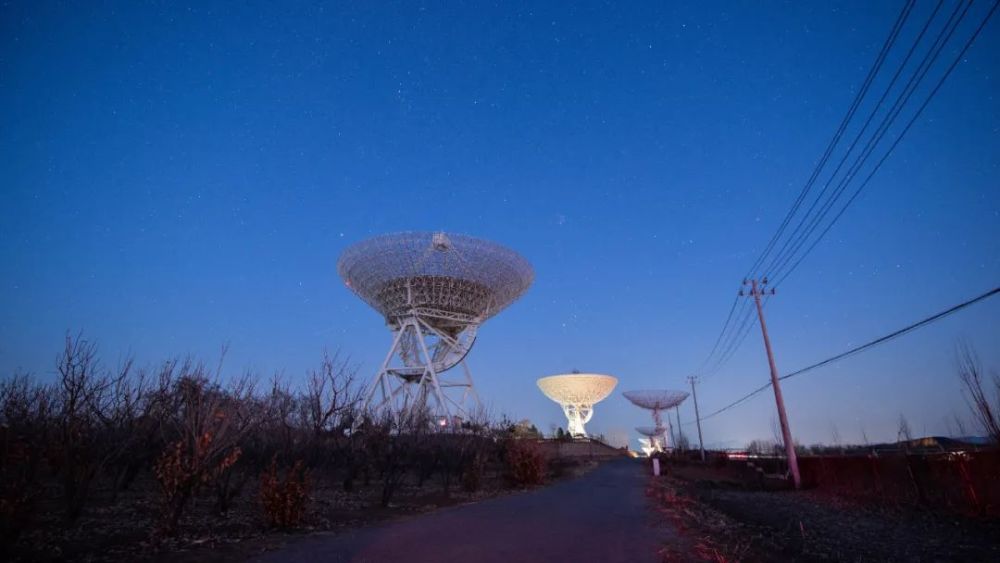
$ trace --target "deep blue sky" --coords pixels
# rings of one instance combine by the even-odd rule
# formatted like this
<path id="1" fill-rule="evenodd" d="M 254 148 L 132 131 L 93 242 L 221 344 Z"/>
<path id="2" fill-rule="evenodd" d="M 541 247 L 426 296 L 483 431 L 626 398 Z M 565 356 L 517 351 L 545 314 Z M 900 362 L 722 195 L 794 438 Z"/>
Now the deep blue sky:
<path id="1" fill-rule="evenodd" d="M 353 7 L 295 3 L 235 7 L 224 4 L 24 2 L 0 6 L 0 374 L 22 369 L 48 379 L 65 330 L 84 330 L 111 364 L 130 350 L 142 364 L 189 352 L 210 359 L 228 341 L 230 370 L 283 371 L 294 381 L 329 348 L 349 353 L 368 377 L 390 343 L 381 319 L 343 286 L 335 272 L 336 257 L 349 244 L 384 231 L 444 229 L 496 240 L 523 253 L 536 268 L 537 281 L 521 301 L 485 325 L 470 361 L 480 393 L 498 411 L 548 427 L 564 423 L 559 410 L 533 385 L 536 377 L 576 369 L 617 374 L 620 388 L 678 387 L 709 351 L 742 276 L 781 219 L 824 148 L 899 11 L 899 2 L 565 4 L 561 6 L 355 3 Z M 768 314 L 779 367 L 787 373 L 991 288 L 1000 280 L 1000 22 L 993 21 L 862 197 L 770 303 Z M 952 414 L 965 412 L 954 371 L 954 345 L 963 338 L 976 346 L 986 366 L 1000 370 L 1000 299 L 977 306 L 892 344 L 786 383 L 792 430 L 802 442 L 830 441 L 834 425 L 845 440 L 893 438 L 901 412 L 918 434 L 945 434 Z M 699 390 L 702 408 L 708 412 L 767 380 L 767 364 L 756 329 L 730 363 Z M 773 399 L 766 394 L 705 424 L 707 442 L 734 445 L 772 436 Z M 615 435 L 649 421 L 617 394 L 599 406 L 589 430 Z M 931 3 L 920 3 L 913 18 L 922 20 Z M 980 2 L 969 17 L 978 19 L 988 6 Z"/>

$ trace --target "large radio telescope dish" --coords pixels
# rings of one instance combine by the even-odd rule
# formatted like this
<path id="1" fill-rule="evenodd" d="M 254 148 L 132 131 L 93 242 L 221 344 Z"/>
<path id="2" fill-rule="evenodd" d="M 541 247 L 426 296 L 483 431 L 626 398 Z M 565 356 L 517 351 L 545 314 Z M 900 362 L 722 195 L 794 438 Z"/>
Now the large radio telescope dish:
<path id="1" fill-rule="evenodd" d="M 390 326 L 415 313 L 426 317 L 431 325 L 443 329 L 462 328 L 473 322 L 478 324 L 495 315 L 519 298 L 532 283 L 534 275 L 530 264 L 519 254 L 498 244 L 464 235 L 426 232 L 406 232 L 379 236 L 356 244 L 345 250 L 338 262 L 338 272 L 349 288 L 386 318 Z"/>
<path id="2" fill-rule="evenodd" d="M 405 232 L 374 237 L 347 248 L 338 260 L 338 272 L 348 287 L 383 316 L 394 335 L 390 351 L 367 391 L 365 405 L 377 412 L 383 410 L 399 413 L 412 408 L 428 409 L 446 423 L 470 416 L 467 400 L 479 406 L 465 358 L 475 341 L 478 326 L 511 304 L 527 290 L 535 277 L 530 264 L 513 250 L 491 242 L 463 235 L 434 232 Z M 439 375 L 461 363 L 465 378 L 446 380 Z"/>
<path id="3" fill-rule="evenodd" d="M 568 421 L 567 431 L 573 436 L 587 437 L 584 426 L 593 417 L 593 405 L 606 398 L 613 390 L 617 383 L 617 378 L 609 375 L 574 373 L 544 377 L 537 380 L 537 385 L 546 396 L 559 404 L 563 409 Z"/>
<path id="4" fill-rule="evenodd" d="M 635 405 L 648 410 L 666 410 L 677 406 L 685 400 L 690 394 L 684 391 L 660 390 L 635 390 L 623 392 L 623 396 Z"/>

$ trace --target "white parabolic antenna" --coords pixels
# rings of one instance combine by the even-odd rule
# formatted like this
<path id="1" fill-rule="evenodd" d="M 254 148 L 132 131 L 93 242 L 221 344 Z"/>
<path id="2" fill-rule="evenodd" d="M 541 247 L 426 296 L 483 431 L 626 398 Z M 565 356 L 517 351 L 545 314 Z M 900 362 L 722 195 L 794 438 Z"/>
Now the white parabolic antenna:
<path id="1" fill-rule="evenodd" d="M 634 428 L 639 434 L 647 437 L 646 444 L 644 444 L 644 452 L 649 456 L 651 452 L 662 451 L 664 442 L 664 436 L 667 429 L 662 427 L 648 426 L 642 426 Z M 645 447 L 648 447 L 649 451 L 645 451 Z M 641 439 L 639 443 L 643 443 Z"/>
<path id="2" fill-rule="evenodd" d="M 375 413 L 389 411 L 398 414 L 413 408 L 425 409 L 446 423 L 469 418 L 479 404 L 465 359 L 475 340 L 479 326 L 518 299 L 532 283 L 534 274 L 530 264 L 519 254 L 495 243 L 463 235 L 428 232 L 406 232 L 379 236 L 356 244 L 345 250 L 338 262 L 338 271 L 348 287 L 383 316 L 393 335 L 390 350 L 366 392 L 365 406 Z M 457 377 L 446 377 L 441 374 L 460 364 L 463 374 Z"/>
<path id="3" fill-rule="evenodd" d="M 617 378 L 609 375 L 597 374 L 574 373 L 544 377 L 537 380 L 537 385 L 548 398 L 560 404 L 568 420 L 567 431 L 573 436 L 587 437 L 584 426 L 593 417 L 593 406 L 608 396 L 613 390 L 617 383 Z"/>

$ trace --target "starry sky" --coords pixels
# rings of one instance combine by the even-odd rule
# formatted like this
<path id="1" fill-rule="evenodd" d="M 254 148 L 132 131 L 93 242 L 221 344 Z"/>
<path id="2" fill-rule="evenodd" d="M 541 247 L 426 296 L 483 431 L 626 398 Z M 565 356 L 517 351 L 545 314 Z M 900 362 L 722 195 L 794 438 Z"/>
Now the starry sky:
<path id="1" fill-rule="evenodd" d="M 300 379 L 327 349 L 348 353 L 365 377 L 373 373 L 390 343 L 382 319 L 342 285 L 335 262 L 346 246 L 376 234 L 406 230 L 446 230 L 494 240 L 521 252 L 536 269 L 536 282 L 520 301 L 483 326 L 470 363 L 480 394 L 496 412 L 531 420 L 544 430 L 566 424 L 559 409 L 534 387 L 538 377 L 575 369 L 613 374 L 621 380 L 615 394 L 599 406 L 588 430 L 624 439 L 650 418 L 627 403 L 618 391 L 637 388 L 680 388 L 708 354 L 744 275 L 800 191 L 864 78 L 902 4 L 885 2 L 420 3 L 2 2 L 0 13 L 0 375 L 26 370 L 47 381 L 67 329 L 97 341 L 108 365 L 131 353 L 143 365 L 186 353 L 212 360 L 228 342 L 227 369 Z M 994 18 L 861 197 L 769 303 L 766 311 L 779 370 L 791 372 L 995 287 L 1000 279 L 1000 22 Z M 898 417 L 905 414 L 915 434 L 952 434 L 954 416 L 967 413 L 955 373 L 955 344 L 969 342 L 988 369 L 1000 370 L 1000 299 L 995 298 L 875 350 L 785 382 L 792 431 L 803 443 L 895 438 Z M 728 363 L 698 388 L 702 413 L 714 410 L 768 380 L 760 332 L 755 329 Z M 766 394 L 704 423 L 707 444 L 734 447 L 773 434 L 774 399 Z M 979 20 L 990 5 L 979 1 L 968 18 Z M 918 3 L 913 18 L 924 18 L 932 3 Z M 682 421 L 693 417 L 690 401 L 681 407 Z"/>

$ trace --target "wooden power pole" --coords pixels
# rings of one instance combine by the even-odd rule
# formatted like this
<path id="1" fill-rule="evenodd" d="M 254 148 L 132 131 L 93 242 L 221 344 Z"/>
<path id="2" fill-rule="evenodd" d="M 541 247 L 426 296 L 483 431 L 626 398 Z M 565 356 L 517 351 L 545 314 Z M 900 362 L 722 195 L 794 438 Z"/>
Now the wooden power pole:
<path id="1" fill-rule="evenodd" d="M 691 386 L 696 416 L 696 422 L 698 434 L 700 454 L 702 462 L 704 462 L 706 458 L 703 443 L 702 432 L 700 422 L 700 416 L 696 392 L 695 385 L 697 379 L 693 376 L 689 376 L 688 380 Z"/>
<path id="2" fill-rule="evenodd" d="M 755 279 L 744 281 L 744 285 L 750 285 L 750 293 L 755 302 L 769 364 L 772 386 L 774 393 L 789 467 L 796 490 L 802 485 L 794 445 L 787 417 L 776 366 L 762 308 L 760 296 L 765 294 L 774 295 L 774 289 L 766 289 L 767 278 L 763 278 L 760 283 Z M 744 295 L 742 289 L 739 295 Z"/>

